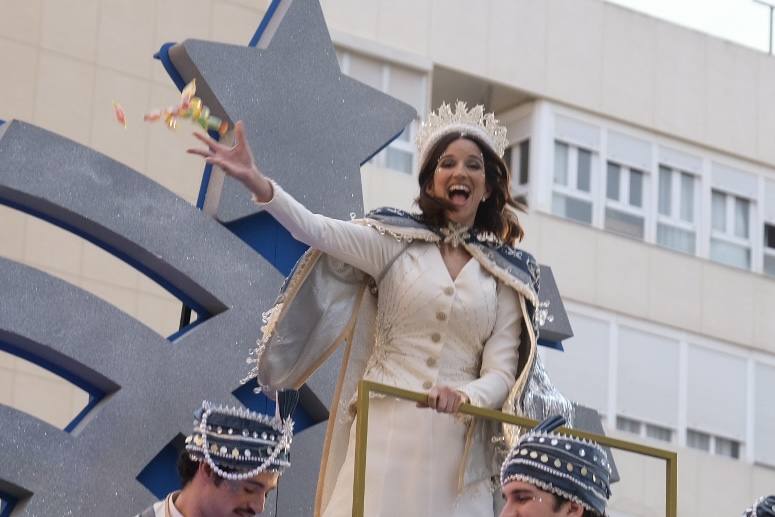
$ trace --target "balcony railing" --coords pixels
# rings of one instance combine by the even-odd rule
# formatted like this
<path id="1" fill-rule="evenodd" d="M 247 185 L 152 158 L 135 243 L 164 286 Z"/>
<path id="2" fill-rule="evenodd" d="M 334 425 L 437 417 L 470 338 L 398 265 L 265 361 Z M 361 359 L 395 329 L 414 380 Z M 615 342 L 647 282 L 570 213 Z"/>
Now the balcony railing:
<path id="1" fill-rule="evenodd" d="M 428 401 L 425 394 L 363 380 L 359 382 L 357 404 L 356 449 L 353 495 L 353 517 L 364 517 L 365 486 L 369 404 L 372 393 L 422 403 Z M 665 517 L 677 517 L 677 456 L 675 452 L 623 440 L 567 428 L 560 428 L 563 433 L 576 437 L 594 441 L 601 445 L 655 459 L 665 460 Z M 533 420 L 467 404 L 463 404 L 458 412 L 463 414 L 514 425 L 527 429 L 535 426 L 537 422 Z"/>

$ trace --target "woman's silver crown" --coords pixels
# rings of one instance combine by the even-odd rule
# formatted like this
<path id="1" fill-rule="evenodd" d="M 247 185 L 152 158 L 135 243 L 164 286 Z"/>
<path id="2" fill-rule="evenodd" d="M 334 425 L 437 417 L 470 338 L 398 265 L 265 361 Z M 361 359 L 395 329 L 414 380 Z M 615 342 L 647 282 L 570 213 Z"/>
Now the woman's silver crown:
<path id="1" fill-rule="evenodd" d="M 493 113 L 484 113 L 484 106 L 480 104 L 473 107 L 469 110 L 466 102 L 458 100 L 454 106 L 444 102 L 436 112 L 431 112 L 428 117 L 422 124 L 417 134 L 416 143 L 419 152 L 422 157 L 426 149 L 430 147 L 445 134 L 456 131 L 464 131 L 482 139 L 489 145 L 498 156 L 502 157 L 508 144 L 506 128 L 498 122 Z"/>

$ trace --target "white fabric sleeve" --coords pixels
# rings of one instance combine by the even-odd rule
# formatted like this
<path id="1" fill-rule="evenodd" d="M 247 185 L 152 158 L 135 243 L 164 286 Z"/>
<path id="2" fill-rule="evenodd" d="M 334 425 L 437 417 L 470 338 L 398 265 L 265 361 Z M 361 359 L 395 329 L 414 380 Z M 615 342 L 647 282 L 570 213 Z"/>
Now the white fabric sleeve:
<path id="1" fill-rule="evenodd" d="M 493 331 L 484 346 L 479 378 L 464 385 L 459 390 L 467 395 L 471 404 L 492 409 L 500 409 L 505 401 L 515 381 L 518 361 L 518 350 L 522 316 L 517 293 L 512 289 L 498 282 L 496 321 Z"/>
<path id="2" fill-rule="evenodd" d="M 394 238 L 383 235 L 369 227 L 313 213 L 282 189 L 276 182 L 272 181 L 273 197 L 267 203 L 255 202 L 259 207 L 264 209 L 278 221 L 296 239 L 341 261 L 351 265 L 374 277 L 380 274 L 392 257 L 403 249 L 403 245 Z"/>

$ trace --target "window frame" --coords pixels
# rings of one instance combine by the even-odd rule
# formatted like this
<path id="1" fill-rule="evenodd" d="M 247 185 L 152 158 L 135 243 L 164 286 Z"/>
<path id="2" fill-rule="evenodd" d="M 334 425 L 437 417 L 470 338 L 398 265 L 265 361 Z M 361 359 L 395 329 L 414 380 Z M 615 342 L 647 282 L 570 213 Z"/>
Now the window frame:
<path id="1" fill-rule="evenodd" d="M 736 460 L 742 460 L 744 443 L 742 441 L 721 436 L 711 433 L 687 427 L 685 430 L 686 440 L 686 447 L 695 450 L 711 454 Z M 709 441 L 707 449 L 693 446 L 689 444 L 689 433 L 693 433 L 707 437 Z M 719 442 L 722 440 L 731 444 L 736 452 L 736 454 L 728 454 L 720 452 Z"/>
<path id="2" fill-rule="evenodd" d="M 392 141 L 372 159 L 379 157 L 381 162 L 379 166 L 389 170 L 411 175 L 414 174 L 418 166 L 417 162 L 418 158 L 416 148 L 414 141 L 417 129 L 419 123 L 417 119 L 413 119 L 403 132 L 408 132 L 408 136 L 407 140 L 402 140 L 399 136 Z M 406 171 L 392 168 L 387 165 L 387 153 L 389 149 L 407 153 L 411 156 L 411 161 L 410 170 Z"/>
<path id="3" fill-rule="evenodd" d="M 654 244 L 662 248 L 685 253 L 685 252 L 661 243 L 659 239 L 659 226 L 662 225 L 694 234 L 694 253 L 686 253 L 691 256 L 699 256 L 701 217 L 701 188 L 702 176 L 697 174 L 659 161 L 657 165 L 657 172 L 655 178 L 655 186 L 656 198 L 653 204 L 655 223 Z M 692 181 L 692 222 L 685 221 L 681 216 L 683 210 L 682 189 L 681 180 L 684 175 L 689 176 Z M 670 186 L 669 215 L 662 214 L 660 210 L 662 171 L 664 169 L 670 172 Z"/>
<path id="4" fill-rule="evenodd" d="M 529 194 L 531 181 L 530 174 L 530 158 L 531 134 L 524 137 L 509 144 L 504 154 L 505 159 L 508 153 L 508 160 L 507 165 L 511 174 L 511 181 L 510 190 L 513 198 L 523 196 L 527 201 Z M 521 183 L 523 150 L 522 146 L 526 144 L 527 148 L 527 160 L 525 173 L 527 178 L 526 183 Z"/>
<path id="5" fill-rule="evenodd" d="M 596 167 L 599 162 L 599 155 L 597 151 L 560 138 L 555 137 L 552 142 L 552 157 L 551 192 L 552 198 L 556 194 L 584 202 L 589 203 L 591 216 L 589 223 L 575 219 L 569 218 L 556 213 L 550 208 L 550 213 L 564 219 L 594 226 L 595 218 Z M 586 191 L 577 188 L 578 182 L 578 149 L 582 149 L 590 153 L 590 190 Z M 565 145 L 568 150 L 567 168 L 566 172 L 567 184 L 557 183 L 555 179 L 556 165 L 556 148 L 557 144 Z"/>
<path id="6" fill-rule="evenodd" d="M 608 159 L 606 162 L 606 170 L 605 189 L 604 194 L 606 207 L 611 207 L 631 215 L 642 216 L 644 220 L 644 225 L 647 215 L 647 209 L 649 201 L 648 190 L 648 180 L 649 172 Z M 643 175 L 641 208 L 624 201 L 622 199 L 629 199 L 630 193 L 631 176 L 632 170 Z M 608 197 L 608 164 L 616 165 L 619 169 L 619 191 L 618 198 L 614 200 Z"/>
<path id="7" fill-rule="evenodd" d="M 586 213 L 591 202 L 592 222 L 588 223 L 587 213 L 582 220 L 567 218 L 621 236 L 619 232 L 606 229 L 606 205 L 629 216 L 646 217 L 642 242 L 655 245 L 666 251 L 675 252 L 762 275 L 770 275 L 764 270 L 765 258 L 771 272 L 774 256 L 766 250 L 762 242 L 762 224 L 775 207 L 775 169 L 705 147 L 689 143 L 605 117 L 582 111 L 547 100 L 535 101 L 534 147 L 537 172 L 531 182 L 536 184 L 537 208 L 542 212 L 563 217 L 564 213 L 556 210 L 559 197 L 574 203 L 582 202 Z M 592 195 L 553 181 L 554 142 L 590 150 L 598 161 L 593 164 Z M 681 219 L 680 208 L 667 217 L 659 212 L 659 175 L 660 165 L 669 168 L 675 177 L 678 172 L 694 178 L 694 220 L 691 224 Z M 634 210 L 626 203 L 607 201 L 605 168 L 608 160 L 623 168 L 629 165 L 651 177 L 644 187 L 644 212 Z M 749 239 L 742 239 L 712 231 L 712 190 L 726 191 L 748 202 Z M 647 142 L 652 150 L 649 163 L 643 150 L 629 157 L 622 149 L 609 147 L 610 135 L 614 132 Z M 727 243 L 741 247 L 748 256 L 747 265 L 721 262 L 712 258 L 711 249 Z M 674 246 L 660 244 L 658 233 L 673 230 L 683 232 L 693 232 L 694 236 L 684 235 L 680 241 L 665 235 L 665 242 Z M 568 125 L 565 119 L 559 127 L 559 118 L 570 119 L 587 128 L 585 133 Z M 744 188 L 734 183 L 734 173 L 747 176 Z M 722 175 L 724 168 L 733 170 L 733 175 Z M 752 179 L 758 178 L 758 187 Z M 678 191 L 671 196 L 681 196 Z"/>
<path id="8" fill-rule="evenodd" d="M 616 414 L 616 423 L 615 427 L 617 431 L 630 434 L 642 438 L 661 443 L 676 444 L 677 430 L 667 426 L 646 421 L 619 414 Z M 670 440 L 664 440 L 649 434 L 649 429 L 655 429 L 659 431 L 668 431 L 670 435 Z M 623 429 L 619 424 L 624 421 L 629 425 L 637 425 L 638 432 L 634 432 L 629 430 Z"/>
<path id="9" fill-rule="evenodd" d="M 413 175 L 417 172 L 419 156 L 414 141 L 423 113 L 418 113 L 418 117 L 412 120 L 403 131 L 409 131 L 408 140 L 402 140 L 398 137 L 393 140 L 369 160 L 365 163 L 372 164 L 377 167 L 403 174 Z M 355 54 L 362 58 L 371 60 L 381 66 L 380 92 L 390 95 L 390 83 L 392 67 L 396 65 L 377 57 L 352 51 L 345 48 L 337 48 L 336 52 L 341 72 L 355 80 L 359 79 L 350 75 L 351 63 L 351 58 Z M 387 152 L 389 148 L 404 153 L 411 154 L 411 166 L 409 171 L 401 170 L 388 167 L 387 162 Z M 428 78 L 427 74 L 422 74 L 423 88 L 426 92 L 425 104 L 427 105 L 427 84 Z"/>
<path id="10" fill-rule="evenodd" d="M 769 257 L 775 261 L 775 247 L 770 247 L 766 245 L 767 228 L 768 226 L 773 228 L 773 232 L 775 232 L 775 222 L 764 220 L 762 225 L 763 231 L 762 254 L 763 258 L 762 263 L 762 273 L 766 276 L 771 277 L 775 277 L 775 272 L 771 273 L 767 271 L 765 264 L 766 264 L 766 258 Z M 775 203 L 775 199 L 771 201 Z"/>
<path id="11" fill-rule="evenodd" d="M 748 262 L 747 266 L 741 269 L 752 272 L 754 259 L 753 230 L 753 216 L 755 199 L 754 200 L 710 186 L 710 211 L 708 243 L 708 259 L 716 263 L 724 265 L 729 265 L 713 258 L 712 247 L 713 240 L 716 240 L 746 249 L 748 252 Z M 747 218 L 748 238 L 743 238 L 735 235 L 735 226 L 736 222 L 735 209 L 735 201 L 739 199 L 747 202 Z M 713 203 L 712 201 L 714 192 L 723 195 L 725 200 L 725 230 L 721 231 L 713 227 Z"/>
<path id="12" fill-rule="evenodd" d="M 566 172 L 568 183 L 565 185 L 555 182 L 554 172 L 556 171 L 556 164 L 552 171 L 552 183 L 553 189 L 563 194 L 569 195 L 581 200 L 594 201 L 594 189 L 593 182 L 595 159 L 596 151 L 578 145 L 561 139 L 555 139 L 554 145 L 560 144 L 565 145 L 568 149 L 568 163 Z M 578 182 L 578 149 L 582 149 L 591 153 L 590 168 L 590 190 L 587 191 L 577 188 Z"/>
<path id="13" fill-rule="evenodd" d="M 645 170 L 622 163 L 606 157 L 605 165 L 604 184 L 602 189 L 603 205 L 603 212 L 602 229 L 607 232 L 644 242 L 649 242 L 647 238 L 649 221 L 649 210 L 651 205 L 650 194 L 650 185 L 649 181 L 650 171 Z M 606 212 L 609 208 L 628 215 L 642 219 L 642 237 L 634 236 L 606 228 Z M 629 203 L 632 171 L 642 174 L 641 199 L 641 206 L 638 207 Z M 619 175 L 618 196 L 615 200 L 608 197 L 608 173 L 610 164 L 619 168 Z"/>
<path id="14" fill-rule="evenodd" d="M 659 169 L 657 179 L 657 199 L 656 220 L 657 222 L 695 233 L 695 240 L 698 232 L 698 222 L 701 218 L 699 188 L 701 179 L 698 175 L 663 163 L 658 164 Z M 686 175 L 692 178 L 692 185 L 693 207 L 692 213 L 693 221 L 688 222 L 679 217 L 682 211 L 681 186 L 681 175 Z M 661 180 L 661 171 L 663 168 L 670 171 L 671 185 L 670 215 L 662 214 L 659 210 L 659 191 L 658 187 Z"/>

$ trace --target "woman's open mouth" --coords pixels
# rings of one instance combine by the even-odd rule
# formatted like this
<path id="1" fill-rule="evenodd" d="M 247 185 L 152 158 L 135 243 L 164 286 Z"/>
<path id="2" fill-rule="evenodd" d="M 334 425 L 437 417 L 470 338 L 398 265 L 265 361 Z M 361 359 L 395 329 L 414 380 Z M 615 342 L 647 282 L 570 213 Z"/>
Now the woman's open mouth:
<path id="1" fill-rule="evenodd" d="M 471 190 L 468 186 L 460 184 L 453 184 L 448 189 L 448 197 L 452 204 L 456 206 L 464 206 L 470 197 L 471 195 Z"/>

